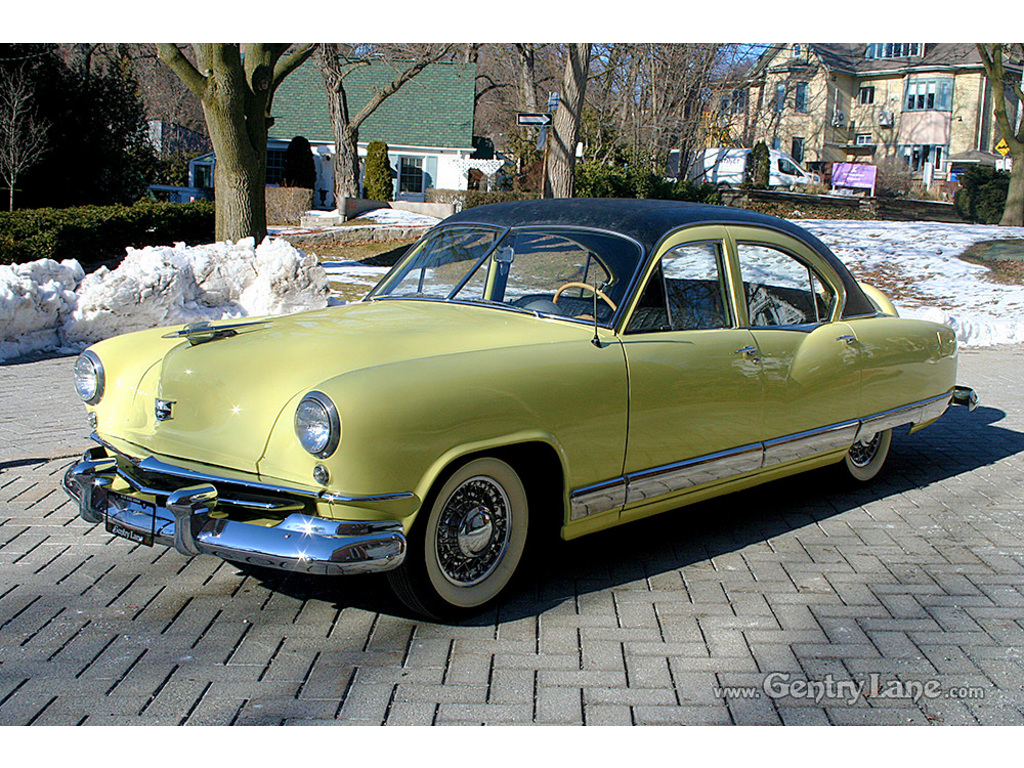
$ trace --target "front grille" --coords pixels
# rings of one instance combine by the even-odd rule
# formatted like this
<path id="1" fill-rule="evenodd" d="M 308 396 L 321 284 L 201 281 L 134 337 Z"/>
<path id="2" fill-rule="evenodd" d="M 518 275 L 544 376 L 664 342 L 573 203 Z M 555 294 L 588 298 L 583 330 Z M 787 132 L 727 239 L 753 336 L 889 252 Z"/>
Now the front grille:
<path id="1" fill-rule="evenodd" d="M 163 471 L 153 467 L 170 466 L 149 460 L 136 463 L 118 455 L 118 475 L 137 493 L 153 496 L 158 503 L 163 503 L 172 492 L 203 482 L 213 484 L 218 493 L 217 510 L 226 511 L 232 509 L 242 512 L 271 517 L 283 517 L 296 512 L 315 513 L 315 503 L 313 499 L 252 486 L 257 485 L 228 479 Z"/>

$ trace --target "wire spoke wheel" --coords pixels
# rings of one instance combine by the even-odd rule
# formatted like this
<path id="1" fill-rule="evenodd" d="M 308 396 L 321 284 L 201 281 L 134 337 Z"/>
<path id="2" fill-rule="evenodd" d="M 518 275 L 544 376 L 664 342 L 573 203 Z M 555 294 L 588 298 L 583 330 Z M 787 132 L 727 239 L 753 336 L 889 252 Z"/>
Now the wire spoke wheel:
<path id="1" fill-rule="evenodd" d="M 877 454 L 882 438 L 881 433 L 877 433 L 867 441 L 857 441 L 852 445 L 849 451 L 849 456 L 851 463 L 858 467 L 862 468 L 868 466 Z"/>
<path id="2" fill-rule="evenodd" d="M 494 571 L 508 547 L 510 535 L 510 504 L 504 489 L 490 477 L 476 476 L 464 482 L 452 494 L 446 503 L 437 526 L 435 546 L 439 568 L 446 578 L 457 586 L 470 586 L 480 583 Z"/>
<path id="3" fill-rule="evenodd" d="M 864 482 L 871 480 L 880 472 L 888 454 L 891 442 L 892 430 L 888 429 L 859 439 L 851 446 L 846 455 L 844 463 L 848 474 L 856 480 Z"/>
<path id="4" fill-rule="evenodd" d="M 444 481 L 429 506 L 419 513 L 427 519 L 417 521 L 410 539 L 409 552 L 403 565 L 389 574 L 389 581 L 398 598 L 418 613 L 435 618 L 453 618 L 481 608 L 495 599 L 509 583 L 525 549 L 528 527 L 527 493 L 515 469 L 503 461 L 488 457 L 473 460 L 461 466 Z"/>

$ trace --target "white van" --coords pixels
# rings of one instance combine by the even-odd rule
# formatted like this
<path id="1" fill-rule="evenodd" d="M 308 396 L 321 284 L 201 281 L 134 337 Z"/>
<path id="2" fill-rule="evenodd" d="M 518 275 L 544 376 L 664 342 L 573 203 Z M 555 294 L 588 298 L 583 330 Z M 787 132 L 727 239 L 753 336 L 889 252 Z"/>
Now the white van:
<path id="1" fill-rule="evenodd" d="M 700 183 L 706 182 L 722 186 L 739 187 L 744 183 L 746 163 L 752 150 L 747 148 L 708 148 L 703 154 L 698 156 L 690 171 L 689 178 Z M 769 186 L 773 188 L 780 187 L 790 188 L 795 186 L 821 183 L 820 176 L 806 171 L 787 153 L 777 150 L 770 150 L 770 165 Z"/>

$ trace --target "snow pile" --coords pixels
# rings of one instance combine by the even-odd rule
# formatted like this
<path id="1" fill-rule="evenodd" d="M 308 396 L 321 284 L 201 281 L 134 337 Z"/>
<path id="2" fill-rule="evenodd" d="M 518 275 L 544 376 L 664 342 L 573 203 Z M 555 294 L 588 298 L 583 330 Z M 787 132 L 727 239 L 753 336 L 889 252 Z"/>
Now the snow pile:
<path id="1" fill-rule="evenodd" d="M 57 262 L 46 258 L 30 263 L 0 266 L 0 360 L 16 357 L 31 351 L 62 347 L 60 331 L 63 321 L 74 309 L 77 303 L 75 289 L 84 276 L 84 270 L 76 260 Z"/>
<path id="2" fill-rule="evenodd" d="M 206 320 L 281 314 L 326 307 L 329 291 L 326 274 L 313 255 L 307 255 L 281 240 L 267 239 L 257 247 L 252 239 L 196 246 L 151 247 L 129 250 L 125 260 L 113 271 L 104 267 L 86 276 L 77 261 L 54 262 L 46 260 L 0 268 L 0 361 L 44 350 L 74 350 L 107 337 L 136 330 Z"/>
<path id="3" fill-rule="evenodd" d="M 953 327 L 962 346 L 983 346 L 1024 342 L 1024 285 L 996 282 L 986 266 L 967 262 L 957 258 L 970 246 L 979 242 L 1004 239 L 1024 239 L 1024 228 L 945 223 L 830 220 L 802 220 L 795 223 L 813 233 L 829 246 L 859 280 L 877 286 L 892 298 L 901 316 L 921 318 L 944 323 Z"/>

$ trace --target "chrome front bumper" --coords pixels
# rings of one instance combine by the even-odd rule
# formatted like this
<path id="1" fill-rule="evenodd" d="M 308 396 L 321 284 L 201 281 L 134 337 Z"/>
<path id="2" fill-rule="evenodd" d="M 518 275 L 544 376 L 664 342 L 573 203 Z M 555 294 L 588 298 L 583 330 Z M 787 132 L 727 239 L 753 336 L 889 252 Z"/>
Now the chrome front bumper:
<path id="1" fill-rule="evenodd" d="M 403 526 L 399 521 L 340 521 L 294 512 L 272 526 L 231 520 L 223 516 L 216 482 L 202 483 L 162 492 L 147 488 L 150 494 L 112 490 L 117 476 L 126 477 L 115 456 L 109 456 L 103 447 L 87 450 L 81 462 L 69 469 L 64 478 L 64 489 L 78 503 L 80 516 L 89 523 L 105 523 L 109 532 L 140 544 L 172 546 L 183 555 L 211 554 L 231 561 L 309 574 L 335 575 L 384 571 L 399 566 L 405 558 L 406 542 Z M 236 483 L 225 479 L 226 487 Z"/>

